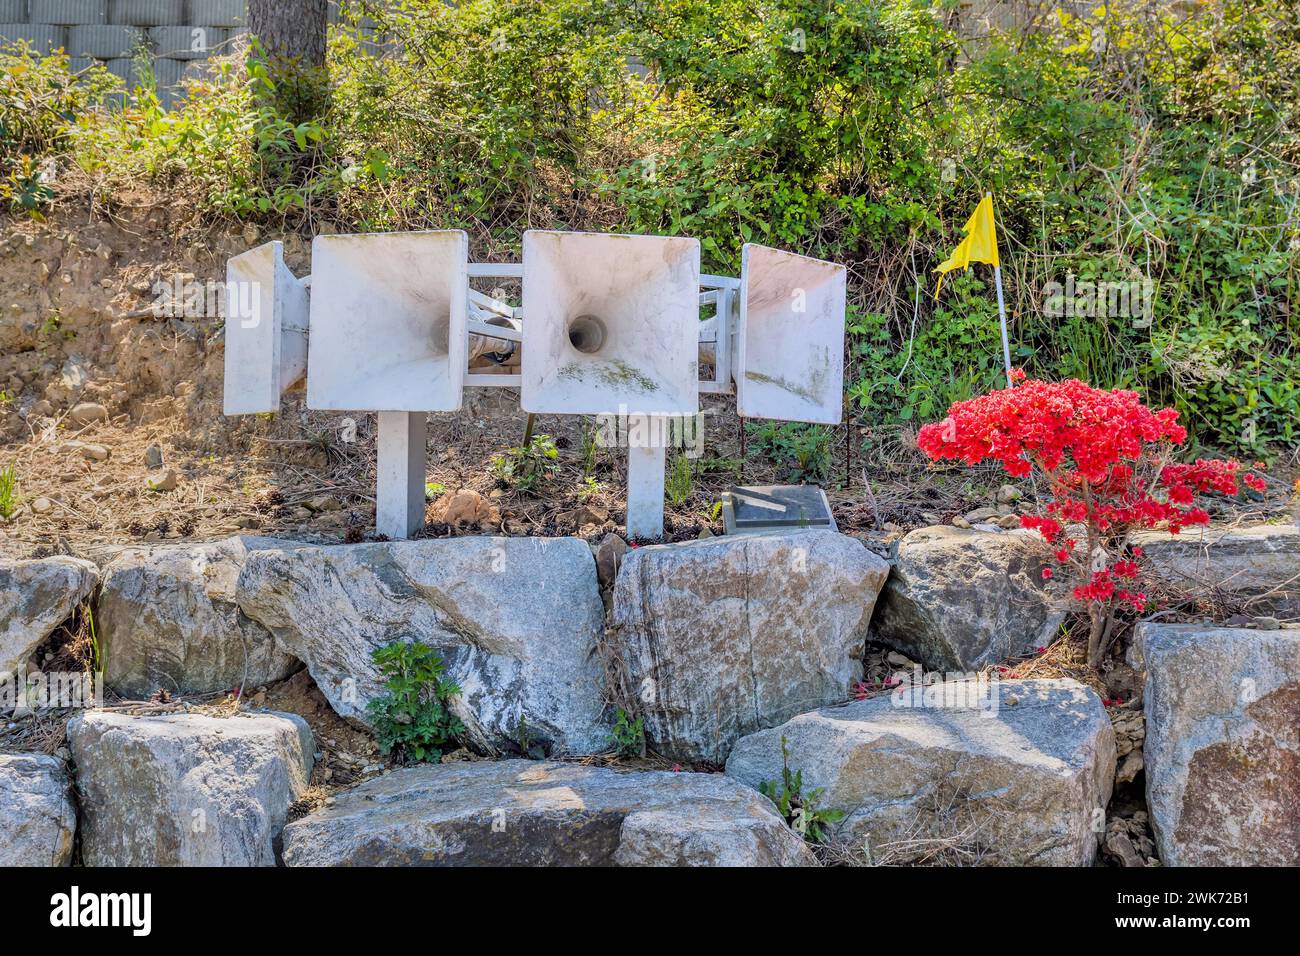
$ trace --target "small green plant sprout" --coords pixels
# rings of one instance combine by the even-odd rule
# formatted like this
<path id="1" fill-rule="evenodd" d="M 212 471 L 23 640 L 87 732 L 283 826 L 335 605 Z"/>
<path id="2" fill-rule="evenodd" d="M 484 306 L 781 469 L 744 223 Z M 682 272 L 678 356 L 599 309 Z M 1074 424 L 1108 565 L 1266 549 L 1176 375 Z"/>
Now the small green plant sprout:
<path id="1" fill-rule="evenodd" d="M 822 788 L 816 788 L 803 793 L 802 770 L 791 771 L 789 764 L 788 739 L 783 735 L 781 741 L 783 769 L 781 781 L 766 781 L 760 784 L 759 791 L 772 800 L 793 830 L 810 843 L 824 843 L 828 834 L 826 830 L 844 818 L 843 810 L 819 807 L 818 802 L 822 793 Z"/>
<path id="2" fill-rule="evenodd" d="M 601 493 L 605 487 L 603 483 L 599 482 L 593 477 L 589 475 L 584 477 L 582 483 L 578 488 L 576 493 L 578 498 L 583 501 L 587 501 Z"/>
<path id="3" fill-rule="evenodd" d="M 517 751 L 518 755 L 527 759 L 542 760 L 547 757 L 547 747 L 545 741 L 534 739 L 525 718 L 521 713 L 515 728 L 514 739 L 508 742 L 511 746 L 506 749 Z"/>
<path id="4" fill-rule="evenodd" d="M 450 699 L 461 690 L 454 682 L 444 679 L 445 663 L 435 650 L 421 641 L 411 643 L 394 642 L 374 651 L 372 657 L 384 678 L 385 695 L 371 700 L 367 706 L 383 754 L 397 753 L 401 759 L 413 762 L 440 760 L 445 747 L 466 729 L 450 708 Z"/>
<path id="5" fill-rule="evenodd" d="M 693 478 L 691 461 L 685 454 L 679 453 L 673 457 L 665 478 L 665 495 L 668 501 L 675 506 L 680 506 L 688 500 L 692 492 L 693 484 Z"/>
<path id="6" fill-rule="evenodd" d="M 17 481 L 14 467 L 10 465 L 0 470 L 0 519 L 8 520 L 15 514 L 20 503 L 20 499 L 17 493 Z"/>
<path id="7" fill-rule="evenodd" d="M 433 482 L 426 482 L 425 489 L 426 498 L 429 502 L 435 500 L 443 494 L 445 490 L 444 484 Z"/>
<path id="8" fill-rule="evenodd" d="M 618 755 L 630 757 L 635 756 L 644 757 L 646 752 L 646 745 L 643 721 L 639 716 L 633 720 L 624 709 L 619 708 L 616 713 L 615 723 L 611 735 L 611 739 L 615 746 Z"/>
<path id="9" fill-rule="evenodd" d="M 494 457 L 491 462 L 492 472 L 502 483 L 523 492 L 530 492 L 558 470 L 558 450 L 552 438 L 547 435 L 534 435 L 526 445 L 509 449 L 504 455 Z"/>
<path id="10" fill-rule="evenodd" d="M 584 418 L 582 423 L 581 444 L 582 468 L 583 473 L 589 480 L 594 473 L 598 459 L 600 446 L 598 441 L 599 427 L 589 419 Z"/>
<path id="11" fill-rule="evenodd" d="M 88 666 L 93 674 L 103 674 L 105 664 L 103 654 L 103 649 L 97 635 L 92 607 L 88 602 L 85 606 L 85 618 L 88 630 L 87 638 L 89 643 Z"/>

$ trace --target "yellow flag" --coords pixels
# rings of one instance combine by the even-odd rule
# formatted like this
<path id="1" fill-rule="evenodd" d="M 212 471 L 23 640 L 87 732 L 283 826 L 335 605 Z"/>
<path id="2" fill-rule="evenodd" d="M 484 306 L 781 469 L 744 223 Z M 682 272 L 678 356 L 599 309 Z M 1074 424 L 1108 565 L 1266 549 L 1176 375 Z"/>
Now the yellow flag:
<path id="1" fill-rule="evenodd" d="M 991 196 L 986 195 L 980 202 L 972 215 L 963 228 L 966 236 L 948 259 L 934 270 L 941 274 L 935 294 L 937 300 L 942 285 L 943 275 L 953 270 L 966 268 L 974 261 L 1000 266 L 993 208 Z"/>

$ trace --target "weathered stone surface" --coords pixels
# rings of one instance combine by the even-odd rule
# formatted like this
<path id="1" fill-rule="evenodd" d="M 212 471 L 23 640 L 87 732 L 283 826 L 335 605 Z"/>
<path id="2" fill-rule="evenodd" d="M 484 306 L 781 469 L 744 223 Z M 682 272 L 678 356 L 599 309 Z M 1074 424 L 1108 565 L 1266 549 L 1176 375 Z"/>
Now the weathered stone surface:
<path id="1" fill-rule="evenodd" d="M 620 655 L 637 694 L 648 738 L 658 752 L 674 757 L 722 762 L 737 738 L 811 708 L 847 698 L 861 673 L 867 627 L 889 564 L 846 535 L 820 530 L 782 534 L 734 536 L 631 550 L 624 556 L 615 585 L 613 618 Z"/>
<path id="2" fill-rule="evenodd" d="M 78 604 L 92 592 L 98 580 L 98 572 L 92 562 L 68 557 L 53 557 L 35 560 L 0 561 L 0 672 L 16 672 L 26 661 L 31 652 L 61 623 L 69 618 Z"/>
<path id="3" fill-rule="evenodd" d="M 212 693 L 243 686 L 254 687 L 287 677 L 302 665 L 297 659 L 279 647 L 271 633 L 241 612 L 235 598 L 237 578 L 250 552 L 266 547 L 295 547 L 292 543 L 253 537 L 234 537 L 213 543 L 122 549 L 104 566 L 97 621 L 106 649 L 106 681 L 109 687 L 123 696 L 146 697 L 160 688 L 172 693 Z"/>
<path id="4" fill-rule="evenodd" d="M 609 769 L 561 763 L 510 760 L 506 761 L 418 766 L 376 778 L 341 795 L 335 804 L 291 824 L 285 829 L 285 862 L 290 865 L 503 865 L 742 866 L 805 865 L 815 862 L 800 838 L 791 831 L 765 797 L 721 775 L 657 772 L 621 773 Z"/>
<path id="5" fill-rule="evenodd" d="M 1300 612 L 1300 525 L 1263 525 L 1229 529 L 1191 528 L 1174 535 L 1164 532 L 1149 532 L 1134 536 L 1134 543 L 1144 548 L 1143 561 L 1155 574 L 1175 587 L 1187 590 L 1203 590 L 1209 587 L 1253 595 L 1269 594 L 1267 606 L 1285 611 L 1288 617 Z"/>
<path id="6" fill-rule="evenodd" d="M 1089 865 L 1094 858 L 1115 770 L 1115 747 L 1111 722 L 1095 692 L 1072 680 L 1026 680 L 979 685 L 972 681 L 934 685 L 931 706 L 898 706 L 927 688 L 906 688 L 892 694 L 801 715 L 782 725 L 739 740 L 727 762 L 727 774 L 753 786 L 782 777 L 782 737 L 788 741 L 790 769 L 802 771 L 804 792 L 822 787 L 820 805 L 842 810 L 846 815 L 834 832 L 834 841 L 872 862 L 916 863 L 937 861 L 989 865 Z M 988 689 L 982 705 L 973 690 L 981 685 Z"/>
<path id="7" fill-rule="evenodd" d="M 942 526 L 914 530 L 897 542 L 893 570 L 883 591 L 872 624 L 873 639 L 901 651 L 931 669 L 966 672 L 1029 652 L 1052 642 L 1064 618 L 1064 610 L 1054 603 L 1042 577 L 1042 568 L 1053 562 L 1041 538 L 1025 532 L 991 533 Z"/>
<path id="8" fill-rule="evenodd" d="M 73 718 L 67 731 L 75 760 L 82 816 L 82 853 L 89 866 L 273 866 L 289 806 L 307 788 L 314 747 L 311 731 L 299 716 L 287 714 L 242 715 L 224 718 L 188 713 L 146 717 L 95 711 Z"/>
<path id="9" fill-rule="evenodd" d="M 76 811 L 72 800 L 71 783 L 63 759 L 42 754 L 0 754 L 0 859 L 0 867 L 67 866 L 71 861 L 76 823 Z"/>
<path id="10" fill-rule="evenodd" d="M 1148 623 L 1142 626 L 1146 673 L 1144 754 L 1148 804 L 1161 860 L 1168 866 L 1300 865 L 1300 630 L 1266 631 Z"/>
<path id="11" fill-rule="evenodd" d="M 593 653 L 605 620 L 590 548 L 580 539 L 461 537 L 455 538 L 257 552 L 249 557 L 239 580 L 239 604 L 247 615 L 268 627 L 282 646 L 304 661 L 315 681 L 339 715 L 365 726 L 367 701 L 384 693 L 371 652 L 391 642 L 420 640 L 438 649 L 447 663 L 447 676 L 462 687 L 456 709 L 473 739 L 489 747 L 515 738 L 522 717 L 531 739 L 571 753 L 593 753 L 609 746 L 609 728 L 602 720 L 601 666 Z"/>

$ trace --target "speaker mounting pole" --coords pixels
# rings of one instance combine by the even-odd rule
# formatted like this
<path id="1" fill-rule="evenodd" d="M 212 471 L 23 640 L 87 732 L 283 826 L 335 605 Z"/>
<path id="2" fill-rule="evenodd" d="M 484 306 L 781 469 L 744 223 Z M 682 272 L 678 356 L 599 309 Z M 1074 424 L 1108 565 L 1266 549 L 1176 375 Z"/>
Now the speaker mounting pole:
<path id="1" fill-rule="evenodd" d="M 642 446 L 630 445 L 628 449 L 627 504 L 626 528 L 629 539 L 656 539 L 662 537 L 664 529 L 664 490 L 666 463 L 666 446 L 661 442 Z M 653 435 L 663 435 L 662 422 L 656 422 L 649 432 Z"/>
<path id="2" fill-rule="evenodd" d="M 408 539 L 423 526 L 425 511 L 425 475 L 427 428 L 426 413 L 419 412 L 380 411 L 378 417 L 376 488 L 376 530 L 391 539 Z"/>

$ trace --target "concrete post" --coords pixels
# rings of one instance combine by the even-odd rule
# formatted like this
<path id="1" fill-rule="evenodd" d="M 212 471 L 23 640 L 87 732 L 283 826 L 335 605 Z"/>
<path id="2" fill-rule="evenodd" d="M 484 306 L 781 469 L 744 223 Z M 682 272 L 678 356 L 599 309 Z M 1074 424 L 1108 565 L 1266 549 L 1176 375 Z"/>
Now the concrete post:
<path id="1" fill-rule="evenodd" d="M 663 440 L 665 430 L 661 419 L 651 431 L 651 435 L 659 435 L 659 442 L 649 446 L 630 445 L 628 450 L 627 509 L 627 531 L 629 538 L 657 538 L 663 535 L 664 493 L 666 450 Z"/>
<path id="2" fill-rule="evenodd" d="M 423 526 L 425 512 L 426 412 L 379 411 L 378 417 L 376 527 L 378 532 L 392 539 L 408 539 Z"/>

